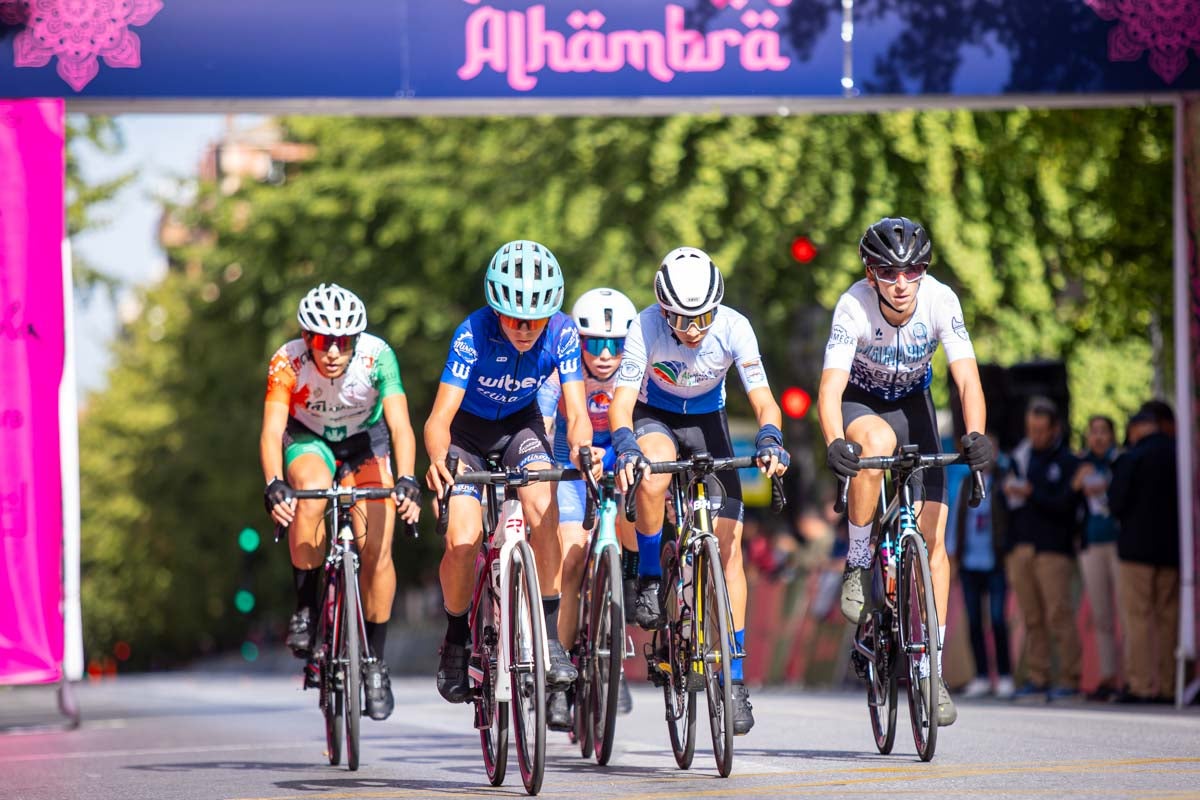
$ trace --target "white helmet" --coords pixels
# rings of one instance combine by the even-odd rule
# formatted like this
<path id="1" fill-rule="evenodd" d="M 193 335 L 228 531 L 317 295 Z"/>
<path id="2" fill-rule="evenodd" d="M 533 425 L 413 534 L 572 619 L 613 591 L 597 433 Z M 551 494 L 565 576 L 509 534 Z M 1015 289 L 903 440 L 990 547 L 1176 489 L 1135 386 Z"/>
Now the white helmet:
<path id="1" fill-rule="evenodd" d="M 625 337 L 638 312 L 632 301 L 620 292 L 606 288 L 597 288 L 586 292 L 576 301 L 572 309 L 571 315 L 581 335 L 599 337 Z"/>
<path id="2" fill-rule="evenodd" d="M 299 305 L 297 318 L 302 329 L 306 332 L 329 335 L 356 335 L 365 330 L 367 323 L 365 307 L 362 301 L 354 293 L 335 284 L 322 284 L 308 292 Z"/>
<path id="3" fill-rule="evenodd" d="M 659 305 L 668 312 L 689 316 L 701 315 L 716 308 L 723 298 L 724 285 L 722 276 L 710 257 L 704 251 L 691 247 L 680 247 L 671 251 L 664 258 L 655 277 L 655 292 Z"/>

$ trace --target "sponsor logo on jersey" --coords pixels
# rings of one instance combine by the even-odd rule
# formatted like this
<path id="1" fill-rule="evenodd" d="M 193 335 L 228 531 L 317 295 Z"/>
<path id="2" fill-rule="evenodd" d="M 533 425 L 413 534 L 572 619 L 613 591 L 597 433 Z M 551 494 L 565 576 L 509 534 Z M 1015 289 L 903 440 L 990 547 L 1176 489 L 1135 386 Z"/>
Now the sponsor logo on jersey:
<path id="1" fill-rule="evenodd" d="M 588 398 L 588 411 L 590 415 L 606 415 L 609 409 L 611 402 L 611 396 L 606 390 L 599 390 L 592 393 Z"/>
<path id="2" fill-rule="evenodd" d="M 519 380 L 508 374 L 500 376 L 490 377 L 481 375 L 478 380 L 481 385 L 490 389 L 502 389 L 508 392 L 517 392 L 524 390 L 537 388 L 545 378 L 529 377 Z"/>
<path id="3" fill-rule="evenodd" d="M 830 337 L 827 345 L 827 349 L 832 349 L 839 345 L 848 345 L 857 344 L 857 339 L 849 334 L 843 325 L 835 324 L 832 327 Z"/>
<path id="4" fill-rule="evenodd" d="M 477 353 L 473 343 L 473 334 L 468 330 L 463 332 L 457 337 L 452 346 L 452 351 L 467 364 L 474 364 L 477 359 Z"/>
<path id="5" fill-rule="evenodd" d="M 661 380 L 675 386 L 684 387 L 696 386 L 704 382 L 710 382 L 720 377 L 711 371 L 689 371 L 686 363 L 679 361 L 664 361 L 654 363 L 651 368 L 656 376 Z"/>
<path id="6" fill-rule="evenodd" d="M 644 364 L 633 360 L 626 356 L 622 360 L 619 373 L 619 378 L 623 380 L 630 381 L 638 380 L 642 375 L 644 371 Z"/>
<path id="7" fill-rule="evenodd" d="M 538 438 L 531 436 L 523 441 L 518 448 L 518 455 L 524 455 L 532 452 L 541 449 L 542 445 Z"/>
<path id="8" fill-rule="evenodd" d="M 504 355 L 499 355 L 494 358 L 496 363 L 507 363 L 508 357 Z"/>
<path id="9" fill-rule="evenodd" d="M 921 322 L 917 322 L 913 328 L 913 334 L 916 339 L 920 340 L 924 340 L 928 338 L 928 331 L 926 325 Z"/>
<path id="10" fill-rule="evenodd" d="M 560 368 L 560 372 L 566 374 L 570 374 L 580 370 L 580 358 L 571 358 L 562 362 Z"/>
<path id="11" fill-rule="evenodd" d="M 573 325 L 564 327 L 560 340 L 557 353 L 558 359 L 562 359 L 573 352 L 579 352 L 579 336 L 578 329 Z"/>
<path id="12" fill-rule="evenodd" d="M 963 319 L 959 317 L 952 317 L 952 328 L 954 331 L 961 339 L 969 341 L 969 336 Z"/>
<path id="13" fill-rule="evenodd" d="M 347 435 L 347 428 L 344 426 L 336 427 L 326 426 L 324 429 L 324 438 L 331 442 L 339 442 L 344 440 Z"/>
<path id="14" fill-rule="evenodd" d="M 458 379 L 464 381 L 468 379 L 470 375 L 471 369 L 470 365 L 459 362 L 454 362 L 450 364 L 450 369 L 453 376 Z"/>
<path id="15" fill-rule="evenodd" d="M 764 367 L 763 369 L 761 358 L 744 361 L 741 365 L 747 382 L 751 384 L 763 383 L 766 381 Z"/>
<path id="16" fill-rule="evenodd" d="M 879 339 L 881 339 L 883 335 L 882 331 L 880 328 L 876 328 L 874 334 L 874 338 Z"/>

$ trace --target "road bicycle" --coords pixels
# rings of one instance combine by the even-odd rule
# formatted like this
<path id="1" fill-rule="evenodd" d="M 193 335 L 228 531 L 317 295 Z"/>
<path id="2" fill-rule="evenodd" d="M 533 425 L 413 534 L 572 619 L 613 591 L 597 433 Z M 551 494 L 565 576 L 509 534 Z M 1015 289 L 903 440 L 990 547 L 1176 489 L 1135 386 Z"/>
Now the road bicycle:
<path id="1" fill-rule="evenodd" d="M 317 616 L 316 643 L 305 668 L 307 688 L 310 670 L 315 670 L 319 704 L 324 716 L 328 759 L 331 765 L 340 765 L 344 737 L 347 766 L 352 771 L 358 770 L 360 753 L 360 725 L 363 702 L 363 670 L 383 654 L 371 654 L 367 640 L 358 580 L 359 558 L 351 515 L 357 502 L 363 500 L 391 500 L 394 489 L 386 487 L 360 487 L 335 485 L 328 489 L 292 491 L 296 499 L 322 499 L 331 501 L 326 511 L 326 530 L 337 534 L 329 537 L 329 546 L 323 569 L 322 604 Z M 413 537 L 417 535 L 417 527 L 401 521 Z M 276 526 L 276 542 L 286 528 Z M 339 469 L 339 478 L 345 473 Z"/>
<path id="2" fill-rule="evenodd" d="M 592 454 L 589 448 L 581 448 L 579 457 L 589 497 L 583 528 L 591 532 L 580 591 L 578 637 L 573 651 L 579 676 L 574 691 L 574 735 L 583 757 L 594 756 L 598 764 L 607 765 L 612 754 L 619 697 L 619 688 L 624 658 L 632 654 L 632 641 L 626 646 L 624 601 L 622 585 L 621 552 L 616 530 L 618 508 L 614 474 L 608 471 L 598 482 L 591 473 Z"/>
<path id="3" fill-rule="evenodd" d="M 960 454 L 920 454 L 918 445 L 903 445 L 894 456 L 860 458 L 859 469 L 889 470 L 893 496 L 888 500 L 888 480 L 881 485 L 880 502 L 873 528 L 873 539 L 877 542 L 871 568 L 872 603 L 867 616 L 856 628 L 851 659 L 857 672 L 867 683 L 868 710 L 877 748 L 883 755 L 891 752 L 894 742 L 899 682 L 906 683 L 912 731 L 917 752 L 922 762 L 931 760 L 936 749 L 941 643 L 926 541 L 918 527 L 914 499 L 918 487 L 914 480 L 923 470 L 964 463 Z M 975 471 L 969 504 L 976 507 L 986 495 L 981 473 Z M 843 478 L 835 508 L 839 514 L 845 510 L 849 481 Z"/>
<path id="4" fill-rule="evenodd" d="M 696 695 L 702 688 L 706 693 L 714 755 L 720 776 L 728 777 L 733 765 L 733 699 L 731 659 L 746 657 L 733 638 L 734 627 L 717 539 L 711 519 L 723 502 L 723 488 L 715 474 L 724 470 L 750 468 L 758 464 L 754 456 L 715 459 L 708 452 L 698 452 L 683 461 L 649 462 L 649 473 L 673 474 L 669 499 L 675 525 L 665 524 L 661 556 L 660 602 L 666 616 L 665 626 L 655 632 L 645 651 L 651 682 L 663 688 L 669 737 L 676 762 L 681 769 L 689 769 L 695 750 Z M 772 476 L 772 509 L 777 513 L 785 507 L 781 480 Z M 643 473 L 638 472 L 625 502 L 626 515 L 633 521 L 636 489 Z"/>
<path id="5" fill-rule="evenodd" d="M 508 711 L 511 706 L 517 758 L 525 790 L 532 796 L 538 793 L 544 778 L 546 734 L 546 674 L 549 664 L 546 627 L 533 551 L 528 540 L 528 531 L 517 489 L 539 481 L 576 480 L 582 478 L 578 469 L 514 469 L 501 466 L 499 452 L 487 456 L 487 470 L 458 473 L 458 456 L 448 456 L 446 464 L 456 483 L 483 485 L 486 536 L 478 558 L 469 616 L 470 636 L 469 678 L 486 773 L 492 786 L 500 786 L 505 779 L 508 749 Z M 438 531 L 445 535 L 451 486 L 447 486 L 439 499 Z"/>

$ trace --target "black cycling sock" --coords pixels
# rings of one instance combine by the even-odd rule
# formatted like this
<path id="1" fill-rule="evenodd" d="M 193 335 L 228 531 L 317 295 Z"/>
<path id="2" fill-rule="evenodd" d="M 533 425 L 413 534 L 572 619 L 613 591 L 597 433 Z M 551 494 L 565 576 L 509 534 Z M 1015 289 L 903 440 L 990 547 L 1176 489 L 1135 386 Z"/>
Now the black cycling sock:
<path id="1" fill-rule="evenodd" d="M 456 645 L 464 646 L 468 643 L 469 635 L 469 622 L 467 613 L 456 615 L 446 611 L 446 615 L 448 623 L 445 638 L 446 642 Z"/>
<path id="2" fill-rule="evenodd" d="M 622 574 L 624 580 L 634 580 L 638 577 L 639 551 L 625 550 L 622 555 Z"/>
<path id="3" fill-rule="evenodd" d="M 304 607 L 314 611 L 317 604 L 317 598 L 320 580 L 321 568 L 303 569 L 293 566 L 293 571 L 297 602 L 296 607 L 297 612 Z"/>
<path id="4" fill-rule="evenodd" d="M 555 596 L 553 597 L 543 597 L 542 602 L 547 630 L 548 640 L 555 641 L 559 640 L 558 627 L 558 616 L 561 596 Z"/>
<path id="5" fill-rule="evenodd" d="M 366 621 L 365 623 L 367 642 L 372 656 L 381 661 L 385 660 L 385 651 L 388 628 L 388 621 L 376 622 Z"/>

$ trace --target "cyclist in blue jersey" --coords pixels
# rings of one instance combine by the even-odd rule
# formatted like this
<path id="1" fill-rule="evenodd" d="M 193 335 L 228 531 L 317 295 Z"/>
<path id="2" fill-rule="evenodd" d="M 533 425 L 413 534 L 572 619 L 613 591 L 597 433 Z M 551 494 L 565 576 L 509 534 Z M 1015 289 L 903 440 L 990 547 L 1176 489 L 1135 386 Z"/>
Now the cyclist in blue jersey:
<path id="1" fill-rule="evenodd" d="M 782 475 L 791 460 L 782 442 L 780 409 L 771 392 L 752 326 L 742 314 L 721 304 L 724 288 L 722 275 L 707 254 L 693 247 L 680 247 L 666 254 L 655 277 L 656 304 L 642 311 L 630 330 L 609 414 L 619 485 L 625 490 L 645 461 L 664 461 L 706 450 L 716 459 L 734 456 L 725 410 L 725 376 L 730 367 L 736 366 L 760 429 L 754 442 L 761 470 L 768 475 Z M 665 621 L 659 598 L 661 536 L 670 475 L 645 475 L 637 492 L 638 588 L 634 618 L 645 630 L 660 627 Z M 727 495 L 717 515 L 716 526 L 738 648 L 744 649 L 746 585 L 741 552 L 743 508 L 740 480 L 735 469 L 717 473 Z M 744 684 L 742 658 L 730 663 L 734 687 L 734 733 L 743 736 L 754 724 L 748 689 Z"/>
<path id="2" fill-rule="evenodd" d="M 551 449 L 536 398 L 539 387 L 557 370 L 561 378 L 566 414 L 566 436 L 571 462 L 577 462 L 579 447 L 591 444 L 592 430 L 585 403 L 578 330 L 569 317 L 560 312 L 565 287 L 560 266 L 550 250 L 535 242 L 522 240 L 505 243 L 493 256 L 484 279 L 487 305 L 473 313 L 456 329 L 439 388 L 423 434 L 431 464 L 425 480 L 437 496 L 454 481 L 445 463 L 448 454 L 457 454 L 462 471 L 484 469 L 488 453 L 499 452 L 506 468 L 551 468 Z M 449 519 L 440 576 L 448 624 L 437 673 L 438 692 L 449 702 L 460 703 L 470 699 L 467 673 L 469 628 L 468 615 L 475 564 L 482 540 L 481 488 L 473 485 L 454 485 L 449 502 Z M 558 638 L 558 613 L 562 559 L 558 528 L 558 512 L 551 483 L 536 483 L 518 490 L 525 517 L 530 528 L 547 627 L 551 664 L 546 676 L 549 688 L 566 688 L 578 675 Z"/>
<path id="3" fill-rule="evenodd" d="M 939 343 L 945 348 L 950 373 L 959 391 L 967 434 L 961 438 L 962 450 L 971 469 L 981 469 L 992 460 L 992 448 L 985 434 L 986 407 L 975 357 L 959 300 L 951 289 L 927 274 L 933 247 L 925 229 L 908 218 L 884 218 L 868 227 L 859 245 L 866 275 L 843 294 L 835 308 L 818 396 L 818 409 L 830 468 L 839 476 L 851 478 L 848 497 L 849 549 L 843 579 L 841 610 L 847 619 L 857 624 L 869 605 L 871 551 L 870 532 L 880 495 L 882 470 L 858 470 L 859 457 L 893 456 L 898 443 L 919 445 L 921 453 L 941 453 L 934 406 L 929 391 L 932 376 L 931 361 Z M 918 525 L 926 540 L 939 622 L 939 643 L 944 643 L 951 571 L 943 543 L 947 512 L 944 470 L 933 469 L 923 473 L 924 501 L 920 506 Z M 958 714 L 944 682 L 940 682 L 938 725 L 952 725 Z"/>
<path id="4" fill-rule="evenodd" d="M 608 288 L 597 288 L 584 293 L 573 306 L 571 316 L 579 330 L 581 339 L 586 405 L 593 429 L 592 450 L 594 459 L 601 461 L 605 469 L 611 469 L 615 456 L 611 448 L 608 413 L 628 330 L 637 315 L 636 307 L 624 294 Z M 576 642 L 580 593 L 590 532 L 583 528 L 587 488 L 582 480 L 558 484 L 559 529 L 563 550 L 563 590 L 558 627 L 561 641 L 569 648 Z M 566 436 L 566 410 L 557 372 L 539 390 L 538 401 L 548 429 L 554 431 L 554 457 L 564 467 L 570 459 Z M 572 720 L 566 692 L 554 692 L 548 707 L 548 725 L 555 730 L 571 730 Z M 626 571 L 636 570 L 637 549 L 633 526 L 618 514 L 617 527 Z M 619 711 L 627 714 L 633 705 L 623 673 L 620 678 Z M 627 588 L 626 615 L 632 615 L 631 580 Z"/>

